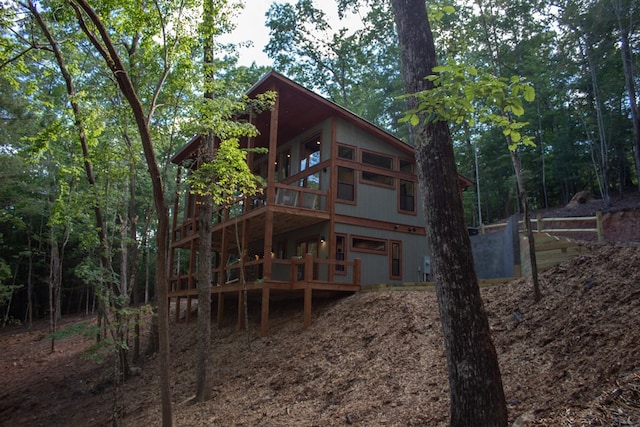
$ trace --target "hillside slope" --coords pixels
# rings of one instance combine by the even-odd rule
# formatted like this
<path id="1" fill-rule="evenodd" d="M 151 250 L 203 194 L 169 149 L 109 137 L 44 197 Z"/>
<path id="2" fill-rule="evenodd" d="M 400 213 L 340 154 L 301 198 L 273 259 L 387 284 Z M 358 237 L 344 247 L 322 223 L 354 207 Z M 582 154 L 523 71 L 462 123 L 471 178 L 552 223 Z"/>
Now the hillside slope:
<path id="1" fill-rule="evenodd" d="M 311 329 L 301 330 L 300 307 L 284 307 L 272 320 L 272 337 L 252 340 L 250 349 L 245 336 L 230 326 L 213 334 L 213 350 L 215 394 L 209 403 L 193 405 L 187 401 L 193 392 L 194 324 L 173 327 L 176 410 L 179 425 L 254 425 L 269 426 L 300 425 L 353 425 L 445 426 L 448 418 L 448 382 L 436 299 L 434 292 L 390 291 L 358 294 L 318 308 Z M 640 425 L 640 247 L 608 245 L 545 272 L 541 278 L 544 301 L 534 304 L 529 282 L 524 279 L 482 290 L 499 356 L 511 421 L 524 414 L 536 425 Z M 154 382 L 154 370 L 145 368 L 144 379 L 127 384 L 129 399 L 146 399 L 127 412 L 127 425 L 156 424 L 159 418 L 155 389 L 139 388 Z"/>
<path id="2" fill-rule="evenodd" d="M 194 393 L 195 323 L 171 325 L 172 390 L 177 426 L 346 426 L 446 426 L 448 417 L 448 381 L 436 299 L 433 291 L 397 291 L 365 292 L 337 300 L 315 301 L 312 327 L 303 331 L 301 301 L 272 304 L 270 338 L 256 338 L 257 319 L 251 319 L 250 335 L 236 331 L 231 308 L 225 327 L 212 333 L 214 393 L 210 402 L 193 405 L 190 400 Z M 640 246 L 607 244 L 541 274 L 542 302 L 533 304 L 531 285 L 526 278 L 482 290 L 500 361 L 511 423 L 517 419 L 520 425 L 561 426 L 640 426 Z M 0 335 L 0 426 L 64 426 L 109 425 L 113 406 L 117 400 L 125 426 L 161 425 L 156 360 L 146 360 L 141 375 L 130 380 L 114 394 L 111 369 L 80 358 L 80 351 L 91 343 L 79 338 L 58 342 L 56 353 L 49 355 L 46 331 Z"/>

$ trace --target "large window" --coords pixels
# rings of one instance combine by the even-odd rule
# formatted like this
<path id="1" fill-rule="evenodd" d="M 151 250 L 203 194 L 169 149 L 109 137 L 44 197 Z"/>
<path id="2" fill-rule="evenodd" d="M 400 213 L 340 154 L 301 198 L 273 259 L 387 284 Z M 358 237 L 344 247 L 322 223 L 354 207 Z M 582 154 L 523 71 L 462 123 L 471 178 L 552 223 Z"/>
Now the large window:
<path id="1" fill-rule="evenodd" d="M 399 199 L 399 210 L 403 212 L 415 213 L 415 183 L 411 181 L 400 180 Z"/>
<path id="2" fill-rule="evenodd" d="M 354 177 L 355 173 L 353 169 L 344 167 L 338 167 L 338 178 L 337 199 L 345 201 L 355 201 L 355 182 Z"/>
<path id="3" fill-rule="evenodd" d="M 320 135 L 317 135 L 303 143 L 301 147 L 300 164 L 300 171 L 303 171 L 307 169 L 320 163 L 321 159 L 321 144 Z"/>

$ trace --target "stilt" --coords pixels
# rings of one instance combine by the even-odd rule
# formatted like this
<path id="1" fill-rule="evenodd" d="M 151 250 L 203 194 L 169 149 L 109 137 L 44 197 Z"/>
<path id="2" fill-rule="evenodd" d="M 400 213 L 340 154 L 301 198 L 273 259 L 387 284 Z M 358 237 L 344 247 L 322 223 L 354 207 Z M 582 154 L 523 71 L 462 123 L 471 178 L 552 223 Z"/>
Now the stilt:
<path id="1" fill-rule="evenodd" d="M 222 328 L 223 324 L 224 314 L 224 295 L 223 291 L 218 293 L 217 315 L 217 326 L 218 328 Z"/>
<path id="2" fill-rule="evenodd" d="M 265 338 L 268 334 L 269 326 L 269 306 L 270 292 L 270 288 L 266 287 L 262 289 L 262 297 L 261 320 L 261 336 Z"/>
<path id="3" fill-rule="evenodd" d="M 303 328 L 306 329 L 311 325 L 311 321 L 312 299 L 312 289 L 308 285 L 304 290 L 304 315 Z"/>
<path id="4" fill-rule="evenodd" d="M 237 329 L 238 331 L 243 330 L 245 329 L 246 325 L 245 326 L 244 315 L 244 293 L 242 289 L 241 288 L 238 292 L 238 310 Z"/>
<path id="5" fill-rule="evenodd" d="M 181 299 L 180 297 L 176 297 L 175 312 L 175 322 L 178 323 L 179 321 L 180 313 Z"/>

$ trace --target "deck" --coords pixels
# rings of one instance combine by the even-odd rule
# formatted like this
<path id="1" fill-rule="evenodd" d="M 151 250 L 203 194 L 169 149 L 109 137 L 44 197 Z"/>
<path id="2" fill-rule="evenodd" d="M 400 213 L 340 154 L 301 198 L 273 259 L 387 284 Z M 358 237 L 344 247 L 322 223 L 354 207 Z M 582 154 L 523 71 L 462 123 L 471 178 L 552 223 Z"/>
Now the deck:
<path id="1" fill-rule="evenodd" d="M 263 263 L 262 259 L 249 262 L 244 265 L 247 282 L 244 287 L 240 281 L 239 265 L 237 264 L 222 271 L 218 269 L 213 269 L 214 284 L 211 288 L 211 293 L 217 297 L 217 324 L 221 326 L 224 308 L 225 295 L 237 295 L 238 307 L 238 329 L 244 328 L 244 290 L 252 293 L 261 292 L 261 336 L 267 336 L 269 327 L 269 301 L 273 292 L 295 294 L 303 291 L 304 299 L 304 314 L 303 327 L 307 328 L 311 323 L 312 300 L 314 291 L 345 292 L 358 292 L 361 288 L 361 263 L 359 259 L 344 261 L 314 258 L 310 253 L 303 257 L 296 257 L 286 260 L 271 259 L 277 279 L 265 280 L 258 277 Z M 197 279 L 195 274 L 186 274 L 171 278 L 168 304 L 175 298 L 175 321 L 180 321 L 181 300 L 186 299 L 186 310 L 185 321 L 190 321 L 192 300 L 198 298 Z M 340 275 L 333 274 L 333 281 L 328 281 L 329 271 L 340 271 Z M 221 284 L 221 277 L 227 279 Z"/>

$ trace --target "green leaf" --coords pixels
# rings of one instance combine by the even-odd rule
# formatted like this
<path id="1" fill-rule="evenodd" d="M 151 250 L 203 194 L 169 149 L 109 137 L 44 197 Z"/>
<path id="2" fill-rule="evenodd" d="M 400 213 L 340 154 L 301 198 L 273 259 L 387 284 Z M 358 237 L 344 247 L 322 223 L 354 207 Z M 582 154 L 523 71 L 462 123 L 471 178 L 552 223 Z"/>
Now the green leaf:
<path id="1" fill-rule="evenodd" d="M 526 86 L 524 89 L 524 99 L 528 102 L 533 102 L 535 99 L 535 89 L 531 86 Z"/>
<path id="2" fill-rule="evenodd" d="M 517 105 L 515 102 L 511 107 L 512 107 L 511 109 L 514 115 L 519 116 L 525 115 L 524 114 L 525 110 L 524 109 L 521 105 Z"/>
<path id="3" fill-rule="evenodd" d="M 410 124 L 413 126 L 417 126 L 419 123 L 419 119 L 417 115 L 413 114 L 410 119 Z"/>

